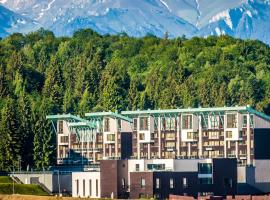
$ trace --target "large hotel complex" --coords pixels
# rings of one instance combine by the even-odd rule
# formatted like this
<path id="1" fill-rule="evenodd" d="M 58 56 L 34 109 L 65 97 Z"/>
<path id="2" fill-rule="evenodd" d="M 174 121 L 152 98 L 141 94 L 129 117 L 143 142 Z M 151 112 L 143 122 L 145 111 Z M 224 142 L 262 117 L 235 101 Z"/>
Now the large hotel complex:
<path id="1" fill-rule="evenodd" d="M 237 107 L 196 108 L 161 110 L 146 110 L 110 112 L 86 113 L 83 118 L 69 114 L 46 116 L 51 121 L 57 137 L 57 158 L 58 170 L 70 169 L 71 173 L 69 186 L 62 184 L 62 188 L 71 192 L 73 196 L 78 197 L 126 198 L 155 197 L 161 199 L 167 198 L 169 194 L 197 196 L 206 195 L 231 195 L 252 193 L 261 194 L 270 193 L 270 150 L 268 146 L 270 139 L 270 117 L 247 106 Z"/>
<path id="2" fill-rule="evenodd" d="M 179 109 L 166 110 L 124 111 L 120 114 L 111 112 L 86 113 L 84 119 L 71 115 L 56 115 L 46 117 L 49 119 L 57 122 L 56 131 L 57 129 L 58 153 L 58 164 L 82 164 L 99 163 L 100 160 L 117 159 L 159 159 L 216 158 L 237 158 L 238 165 L 253 165 L 255 157 L 255 135 L 258 135 L 258 142 L 270 128 L 270 117 L 262 113 L 256 111 L 249 107 L 223 107 L 221 108 L 201 108 Z"/>

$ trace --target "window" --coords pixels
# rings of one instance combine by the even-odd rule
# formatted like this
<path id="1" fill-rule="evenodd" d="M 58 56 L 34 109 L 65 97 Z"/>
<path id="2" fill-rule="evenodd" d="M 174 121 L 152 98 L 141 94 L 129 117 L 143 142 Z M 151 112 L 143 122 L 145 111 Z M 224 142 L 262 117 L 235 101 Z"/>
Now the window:
<path id="1" fill-rule="evenodd" d="M 125 179 L 123 177 L 121 181 L 122 185 L 123 190 L 125 187 Z"/>
<path id="2" fill-rule="evenodd" d="M 92 196 L 92 180 L 90 178 L 89 183 L 89 196 Z"/>
<path id="3" fill-rule="evenodd" d="M 211 131 L 210 133 L 209 131 L 209 139 L 219 139 L 219 132 L 215 131 Z"/>
<path id="4" fill-rule="evenodd" d="M 133 130 L 136 131 L 137 129 L 137 124 L 138 126 L 137 122 L 137 118 L 134 118 L 133 121 Z"/>
<path id="5" fill-rule="evenodd" d="M 121 130 L 122 126 L 122 125 L 121 121 L 122 123 L 121 119 L 119 119 L 117 120 L 118 126 L 118 130 Z"/>
<path id="6" fill-rule="evenodd" d="M 228 138 L 232 138 L 232 131 L 226 131 L 226 137 Z"/>
<path id="7" fill-rule="evenodd" d="M 115 134 L 107 134 L 107 141 L 115 141 Z"/>
<path id="8" fill-rule="evenodd" d="M 245 128 L 247 127 L 247 115 L 243 115 L 242 118 L 242 127 Z"/>
<path id="9" fill-rule="evenodd" d="M 136 164 L 135 167 L 136 167 L 136 171 L 140 171 L 140 169 L 139 164 Z"/>
<path id="10" fill-rule="evenodd" d="M 163 118 L 165 126 L 163 127 L 167 130 L 175 130 L 175 118 L 165 117 L 167 118 Z"/>
<path id="11" fill-rule="evenodd" d="M 99 190 L 98 179 L 96 179 L 96 196 L 100 195 L 99 194 Z"/>
<path id="12" fill-rule="evenodd" d="M 61 134 L 63 133 L 63 121 L 59 121 L 59 128 L 58 133 Z"/>
<path id="13" fill-rule="evenodd" d="M 85 179 L 83 179 L 83 195 L 85 198 Z"/>
<path id="14" fill-rule="evenodd" d="M 227 128 L 236 128 L 237 126 L 237 115 L 235 114 L 227 114 Z"/>
<path id="15" fill-rule="evenodd" d="M 199 174 L 212 174 L 212 163 L 199 163 L 198 166 L 198 170 Z"/>
<path id="16" fill-rule="evenodd" d="M 183 115 L 182 118 L 182 129 L 192 129 L 192 115 Z"/>
<path id="17" fill-rule="evenodd" d="M 173 189 L 174 187 L 174 179 L 172 178 L 170 178 L 170 189 Z"/>
<path id="18" fill-rule="evenodd" d="M 144 133 L 140 133 L 139 136 L 140 141 L 141 140 L 145 140 L 145 134 Z"/>
<path id="19" fill-rule="evenodd" d="M 158 130 L 158 118 L 154 118 L 154 130 Z"/>
<path id="20" fill-rule="evenodd" d="M 219 116 L 209 116 L 210 123 L 211 127 L 211 129 L 219 129 Z"/>
<path id="21" fill-rule="evenodd" d="M 254 127 L 254 115 L 250 115 L 250 127 Z"/>
<path id="22" fill-rule="evenodd" d="M 186 177 L 184 177 L 183 180 L 183 188 L 188 188 L 188 181 Z"/>
<path id="23" fill-rule="evenodd" d="M 156 189 L 160 189 L 160 179 L 158 178 L 156 178 Z"/>
<path id="24" fill-rule="evenodd" d="M 175 148 L 175 142 L 166 142 L 165 145 L 166 148 Z"/>
<path id="25" fill-rule="evenodd" d="M 187 139 L 196 139 L 197 137 L 197 133 L 191 132 L 187 132 Z"/>
<path id="26" fill-rule="evenodd" d="M 110 119 L 108 118 L 104 118 L 104 132 L 109 132 L 110 130 Z"/>
<path id="27" fill-rule="evenodd" d="M 145 130 L 145 131 L 149 130 L 148 125 L 149 118 L 147 117 L 140 117 L 140 130 Z"/>
<path id="28" fill-rule="evenodd" d="M 208 116 L 202 116 L 201 119 L 201 125 L 203 129 L 207 129 L 208 127 Z"/>
<path id="29" fill-rule="evenodd" d="M 141 181 L 141 188 L 144 188 L 146 183 L 145 181 L 146 180 L 142 178 Z"/>
<path id="30" fill-rule="evenodd" d="M 79 193 L 79 180 L 77 178 L 76 183 L 77 195 L 78 197 Z"/>
<path id="31" fill-rule="evenodd" d="M 199 184 L 212 184 L 212 178 L 199 178 Z"/>
<path id="32" fill-rule="evenodd" d="M 60 141 L 62 143 L 68 143 L 69 139 L 68 141 L 68 136 L 61 136 Z"/>
<path id="33" fill-rule="evenodd" d="M 165 136 L 166 140 L 175 140 L 175 133 L 166 133 Z"/>
<path id="34" fill-rule="evenodd" d="M 147 169 L 150 170 L 164 170 L 165 168 L 165 164 L 147 164 Z"/>

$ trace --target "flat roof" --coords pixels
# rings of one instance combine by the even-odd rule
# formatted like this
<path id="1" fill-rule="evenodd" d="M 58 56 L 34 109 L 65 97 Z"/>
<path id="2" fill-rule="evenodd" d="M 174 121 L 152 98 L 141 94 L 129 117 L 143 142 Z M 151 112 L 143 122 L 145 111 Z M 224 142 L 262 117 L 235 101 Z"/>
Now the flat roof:
<path id="1" fill-rule="evenodd" d="M 245 112 L 257 115 L 258 116 L 269 121 L 270 121 L 270 116 L 267 115 L 261 112 L 255 110 L 249 106 L 248 105 L 246 106 L 224 107 L 215 107 L 209 108 L 211 107 L 205 108 L 195 108 L 175 109 L 169 109 L 161 110 L 163 109 L 153 110 L 149 110 L 151 109 L 146 110 L 126 111 L 122 111 L 121 114 L 125 116 L 129 116 L 132 117 L 132 116 L 149 115 L 157 116 L 164 115 L 170 115 L 184 113 L 200 114 L 203 113 L 212 113 L 210 112 L 217 113 L 223 113 L 232 111 L 233 112 Z"/>
<path id="2" fill-rule="evenodd" d="M 96 112 L 94 113 L 87 113 L 84 115 L 88 118 L 92 118 L 105 117 L 111 117 L 123 120 L 129 122 L 131 122 L 132 124 L 133 120 L 132 119 L 126 116 L 122 115 L 118 113 L 112 112 Z"/>
<path id="3" fill-rule="evenodd" d="M 53 120 L 53 121 L 56 120 L 71 120 L 77 122 L 84 122 L 88 121 L 80 117 L 70 114 L 59 114 L 57 115 L 48 115 L 47 114 L 46 119 Z"/>

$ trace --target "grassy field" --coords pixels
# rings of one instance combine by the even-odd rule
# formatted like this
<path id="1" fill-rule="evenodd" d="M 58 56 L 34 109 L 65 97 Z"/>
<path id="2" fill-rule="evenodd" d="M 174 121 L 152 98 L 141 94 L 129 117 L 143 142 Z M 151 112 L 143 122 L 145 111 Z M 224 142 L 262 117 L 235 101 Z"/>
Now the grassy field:
<path id="1" fill-rule="evenodd" d="M 44 195 L 48 195 L 39 185 L 35 185 L 17 184 L 15 182 L 14 187 L 14 193 L 17 194 L 35 195 L 43 196 Z M 0 194 L 13 194 L 13 182 L 11 178 L 7 176 L 0 176 Z"/>
<path id="2" fill-rule="evenodd" d="M 46 196 L 39 196 L 23 195 L 1 195 L 0 193 L 0 200 L 75 200 L 84 199 L 84 198 L 78 198 L 66 197 L 62 197 Z M 85 198 L 85 200 L 86 199 L 88 198 Z M 90 199 L 93 200 L 95 199 Z"/>
<path id="3" fill-rule="evenodd" d="M 12 179 L 8 176 L 0 176 L 0 184 L 3 183 L 12 183 Z"/>

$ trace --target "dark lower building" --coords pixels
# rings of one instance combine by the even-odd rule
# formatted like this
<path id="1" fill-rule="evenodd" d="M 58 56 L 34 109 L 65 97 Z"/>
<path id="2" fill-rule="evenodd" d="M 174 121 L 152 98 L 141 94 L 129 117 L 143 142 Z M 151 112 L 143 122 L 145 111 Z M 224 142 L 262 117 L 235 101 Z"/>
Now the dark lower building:
<path id="1" fill-rule="evenodd" d="M 186 166 L 178 166 L 177 159 L 174 163 L 174 171 L 166 171 L 161 169 L 155 170 L 140 171 L 130 172 L 130 198 L 134 199 L 141 198 L 149 198 L 154 197 L 160 199 L 164 199 L 168 198 L 170 194 L 179 195 L 185 195 L 197 197 L 203 195 L 221 195 L 219 196 L 234 195 L 237 193 L 237 159 L 210 159 L 205 160 L 198 160 L 192 163 L 192 165 L 197 164 L 197 170 L 195 171 L 187 161 Z"/>

